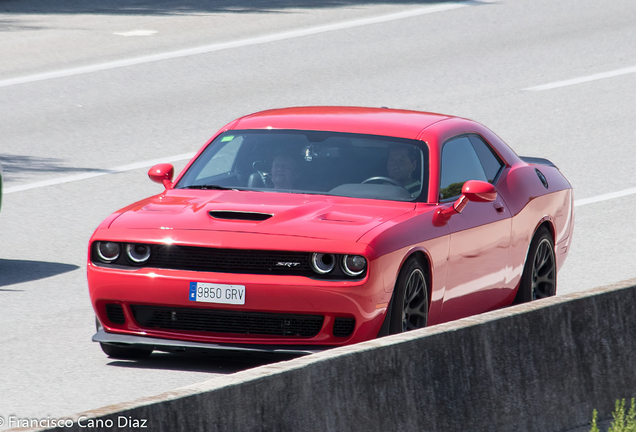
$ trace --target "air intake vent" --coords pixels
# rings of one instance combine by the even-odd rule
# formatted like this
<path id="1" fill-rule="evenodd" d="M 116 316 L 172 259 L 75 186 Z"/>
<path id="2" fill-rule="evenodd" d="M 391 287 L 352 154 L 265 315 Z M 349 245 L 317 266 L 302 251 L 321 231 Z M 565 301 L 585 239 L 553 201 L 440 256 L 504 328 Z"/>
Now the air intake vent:
<path id="1" fill-rule="evenodd" d="M 108 318 L 111 323 L 116 324 L 125 324 L 125 318 L 123 310 L 121 304 L 106 304 L 106 313 Z"/>
<path id="2" fill-rule="evenodd" d="M 333 332 L 334 337 L 347 337 L 352 334 L 355 327 L 355 319 L 351 318 L 336 318 L 334 323 Z"/>
<path id="3" fill-rule="evenodd" d="M 315 315 L 283 314 L 248 312 L 240 312 L 194 308 L 173 308 L 157 306 L 132 305 L 131 308 L 134 318 L 141 327 L 181 332 L 185 331 L 263 335 L 290 337 L 312 337 L 318 334 L 324 321 L 324 317 Z"/>
<path id="4" fill-rule="evenodd" d="M 263 221 L 268 219 L 272 217 L 272 214 L 252 212 L 230 211 L 210 211 L 209 214 L 212 218 L 223 220 L 229 220 L 252 221 Z"/>

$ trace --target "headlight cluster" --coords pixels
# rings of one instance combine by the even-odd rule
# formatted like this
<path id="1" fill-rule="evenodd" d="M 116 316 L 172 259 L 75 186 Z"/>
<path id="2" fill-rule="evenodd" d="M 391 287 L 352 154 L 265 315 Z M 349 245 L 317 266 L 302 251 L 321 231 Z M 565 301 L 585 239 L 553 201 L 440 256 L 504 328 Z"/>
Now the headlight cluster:
<path id="1" fill-rule="evenodd" d="M 97 242 L 96 247 L 97 256 L 101 260 L 105 262 L 111 262 L 116 260 L 120 255 L 120 246 L 118 243 L 110 242 Z"/>
<path id="2" fill-rule="evenodd" d="M 367 259 L 361 255 L 356 255 L 310 252 L 224 249 L 168 244 L 152 244 L 99 240 L 92 243 L 90 254 L 94 265 L 124 269 L 138 269 L 142 267 L 150 267 L 162 269 L 227 273 L 293 275 L 326 280 L 338 280 L 361 279 L 366 276 L 368 264 Z"/>
<path id="3" fill-rule="evenodd" d="M 105 263 L 112 263 L 116 261 L 123 252 L 128 260 L 135 265 L 140 265 L 145 263 L 149 260 L 151 253 L 150 245 L 132 243 L 124 244 L 106 241 L 108 242 L 95 242 L 95 251 L 97 259 Z"/>
<path id="4" fill-rule="evenodd" d="M 313 253 L 310 259 L 311 267 L 313 271 L 321 275 L 324 275 L 330 273 L 335 269 L 337 264 L 339 263 L 341 271 L 347 276 L 354 277 L 362 275 L 366 271 L 367 262 L 365 257 L 358 255 L 338 255 L 326 253 Z"/>

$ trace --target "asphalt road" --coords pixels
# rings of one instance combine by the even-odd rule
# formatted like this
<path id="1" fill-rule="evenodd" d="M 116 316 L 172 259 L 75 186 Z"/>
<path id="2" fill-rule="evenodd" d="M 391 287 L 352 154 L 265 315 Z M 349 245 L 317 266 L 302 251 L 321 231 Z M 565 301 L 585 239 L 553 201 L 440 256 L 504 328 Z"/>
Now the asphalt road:
<path id="1" fill-rule="evenodd" d="M 95 330 L 85 279 L 86 244 L 93 230 L 110 212 L 162 189 L 145 176 L 153 160 L 174 160 L 178 169 L 220 126 L 241 115 L 267 108 L 302 105 L 340 105 L 385 106 L 447 113 L 479 120 L 497 133 L 521 155 L 552 159 L 574 186 L 577 203 L 574 244 L 558 281 L 560 295 L 635 277 L 636 151 L 636 25 L 636 3 L 631 0 L 598 1 L 586 0 L 510 0 L 461 3 L 350 1 L 220 1 L 160 2 L 140 1 L 65 2 L 66 6 L 54 6 L 43 0 L 0 0 L 0 159 L 4 167 L 6 192 L 0 217 L 0 419 L 13 414 L 21 418 L 57 417 L 164 391 L 271 361 L 262 357 L 210 357 L 154 354 L 148 362 L 110 361 L 90 339 Z M 623 190 L 623 197 L 605 196 Z"/>

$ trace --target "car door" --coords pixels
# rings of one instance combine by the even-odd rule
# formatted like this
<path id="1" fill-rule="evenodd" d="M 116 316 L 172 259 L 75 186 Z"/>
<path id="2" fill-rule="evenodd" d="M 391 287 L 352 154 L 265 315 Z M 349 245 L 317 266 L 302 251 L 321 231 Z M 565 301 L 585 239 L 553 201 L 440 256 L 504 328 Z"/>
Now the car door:
<path id="1" fill-rule="evenodd" d="M 445 291 L 440 322 L 448 321 L 501 307 L 512 292 L 505 286 L 506 279 L 511 231 L 511 215 L 503 199 L 498 195 L 494 202 L 469 202 L 461 213 L 453 215 L 448 221 L 450 236 L 449 257 Z M 452 204 L 461 194 L 461 189 L 465 181 L 470 180 L 488 181 L 496 186 L 496 182 L 505 165 L 484 140 L 476 135 L 463 135 L 446 141 L 442 149 L 440 191 L 440 202 Z"/>

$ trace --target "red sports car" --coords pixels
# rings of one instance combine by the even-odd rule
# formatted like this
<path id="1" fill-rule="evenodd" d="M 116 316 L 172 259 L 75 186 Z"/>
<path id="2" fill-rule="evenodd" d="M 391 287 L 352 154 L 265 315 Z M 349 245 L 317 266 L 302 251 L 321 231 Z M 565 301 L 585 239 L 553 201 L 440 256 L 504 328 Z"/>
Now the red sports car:
<path id="1" fill-rule="evenodd" d="M 221 129 L 199 152 L 174 181 L 172 165 L 161 164 L 149 169 L 150 178 L 166 187 L 163 192 L 117 211 L 100 225 L 90 240 L 87 267 L 90 296 L 99 324 L 94 339 L 110 357 L 129 358 L 148 356 L 153 350 L 224 349 L 296 352 L 305 353 L 432 325 L 556 294 L 557 274 L 567 255 L 573 231 L 573 198 L 570 184 L 552 163 L 544 159 L 519 157 L 492 131 L 471 120 L 438 114 L 381 108 L 332 107 L 305 107 L 265 111 L 239 118 Z"/>

